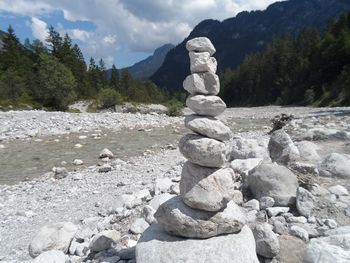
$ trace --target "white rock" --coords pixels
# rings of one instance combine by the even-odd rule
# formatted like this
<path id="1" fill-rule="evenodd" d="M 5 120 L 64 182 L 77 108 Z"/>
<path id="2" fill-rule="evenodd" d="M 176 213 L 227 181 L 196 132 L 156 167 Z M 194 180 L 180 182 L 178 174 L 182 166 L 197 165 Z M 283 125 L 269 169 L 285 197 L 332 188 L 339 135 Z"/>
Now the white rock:
<path id="1" fill-rule="evenodd" d="M 159 178 L 155 180 L 154 189 L 155 196 L 156 195 L 158 195 L 162 193 L 166 193 L 170 191 L 170 189 L 173 184 L 172 180 L 169 178 Z"/>
<path id="2" fill-rule="evenodd" d="M 335 185 L 337 186 L 333 186 L 329 188 L 328 189 L 330 193 L 334 194 L 339 197 L 340 196 L 347 196 L 349 195 L 348 190 L 344 187 L 340 185 Z"/>
<path id="3" fill-rule="evenodd" d="M 111 165 L 107 164 L 106 164 L 102 165 L 102 166 L 98 168 L 98 172 L 101 173 L 106 173 L 112 171 L 112 169 Z"/>
<path id="4" fill-rule="evenodd" d="M 184 89 L 188 91 L 190 94 L 194 95 L 198 94 L 207 95 L 216 95 L 219 93 L 220 89 L 220 84 L 219 77 L 215 74 L 207 72 L 208 73 L 198 73 L 200 74 L 195 73 L 190 75 L 184 80 L 183 85 Z"/>
<path id="5" fill-rule="evenodd" d="M 239 231 L 242 228 L 246 221 L 245 216 L 240 207 L 233 202 L 229 202 L 224 210 L 219 212 L 210 212 L 192 209 L 183 203 L 182 199 L 178 196 L 171 199 L 161 205 L 154 216 L 167 232 L 174 235 L 192 238 L 207 238 L 222 234 L 234 233 Z"/>
<path id="6" fill-rule="evenodd" d="M 292 226 L 291 226 L 290 230 L 290 234 L 299 238 L 306 242 L 309 240 L 309 236 L 308 232 L 304 229 L 298 226 L 294 225 Z"/>
<path id="7" fill-rule="evenodd" d="M 65 263 L 66 261 L 66 256 L 62 251 L 58 250 L 52 250 L 44 252 L 37 257 L 33 260 L 33 263 Z"/>
<path id="8" fill-rule="evenodd" d="M 252 230 L 255 238 L 256 246 L 256 251 L 258 255 L 268 258 L 272 258 L 278 254 L 280 250 L 280 247 L 277 235 L 272 231 L 271 227 L 272 226 L 267 223 L 263 223 L 259 224 L 256 224 L 254 228 Z"/>
<path id="9" fill-rule="evenodd" d="M 141 218 L 136 218 L 132 224 L 130 228 L 130 232 L 134 234 L 142 234 L 149 226 L 145 219 Z"/>
<path id="10" fill-rule="evenodd" d="M 108 157 L 109 158 L 113 158 L 114 156 L 114 154 L 108 149 L 106 148 L 102 150 L 99 155 L 99 158 L 102 158 L 100 159 Z"/>
<path id="11" fill-rule="evenodd" d="M 299 217 L 293 216 L 289 217 L 285 220 L 289 223 L 295 223 L 306 224 L 307 222 L 307 218 L 303 216 L 297 216 Z"/>
<path id="12" fill-rule="evenodd" d="M 190 52 L 190 51 L 197 52 L 209 52 L 211 56 L 212 55 L 216 52 L 215 48 L 209 39 L 205 37 L 198 37 L 187 41 L 186 45 L 186 49 Z"/>
<path id="13" fill-rule="evenodd" d="M 324 158 L 321 163 L 319 167 L 320 173 L 320 175 L 325 176 L 331 176 L 345 178 L 349 178 L 350 176 L 350 155 L 336 153 L 332 153 Z"/>
<path id="14" fill-rule="evenodd" d="M 259 165 L 263 162 L 263 159 L 261 158 L 250 158 L 246 159 L 237 159 L 233 160 L 230 164 L 230 167 L 236 172 L 241 175 L 248 175 L 249 171 L 250 171 Z"/>
<path id="15" fill-rule="evenodd" d="M 243 208 L 244 207 L 250 210 L 254 210 L 259 211 L 260 209 L 260 205 L 259 201 L 255 199 L 252 199 L 247 202 L 243 204 Z"/>
<path id="16" fill-rule="evenodd" d="M 326 219 L 324 222 L 326 226 L 327 226 L 331 229 L 335 229 L 338 225 L 334 219 Z"/>
<path id="17" fill-rule="evenodd" d="M 31 257 L 36 257 L 43 252 L 51 250 L 60 250 L 66 253 L 73 238 L 77 230 L 77 226 L 69 222 L 59 223 L 42 227 L 30 244 L 28 249 Z"/>
<path id="18" fill-rule="evenodd" d="M 230 160 L 239 159 L 258 158 L 265 159 L 270 158 L 266 147 L 262 145 L 255 139 L 246 139 L 239 137 L 235 137 L 230 143 Z"/>
<path id="19" fill-rule="evenodd" d="M 79 136 L 78 138 L 82 140 L 87 139 L 87 136 L 83 135 Z"/>
<path id="20" fill-rule="evenodd" d="M 232 169 L 228 168 L 223 169 L 211 168 L 201 166 L 186 162 L 183 167 L 180 185 L 180 193 L 183 199 L 184 203 L 193 208 L 208 211 L 218 211 L 226 207 L 227 203 L 233 199 L 233 192 L 235 187 L 234 182 L 234 177 L 235 175 Z"/>
<path id="21" fill-rule="evenodd" d="M 55 167 L 51 170 L 54 172 L 54 178 L 57 179 L 62 179 L 68 176 L 68 170 L 64 167 Z"/>
<path id="22" fill-rule="evenodd" d="M 121 237 L 119 232 L 115 230 L 105 230 L 95 235 L 91 242 L 90 241 L 89 247 L 91 251 L 98 252 L 111 248 L 112 244 L 117 243 Z"/>
<path id="23" fill-rule="evenodd" d="M 307 190 L 301 187 L 299 187 L 297 192 L 296 201 L 296 206 L 299 213 L 304 216 L 307 217 L 311 216 L 312 211 L 314 207 L 314 198 L 312 194 Z"/>
<path id="24" fill-rule="evenodd" d="M 284 164 L 286 164 L 290 162 L 297 161 L 300 159 L 300 153 L 298 149 L 293 142 L 287 133 L 283 130 L 277 130 L 272 134 L 269 142 L 268 147 L 272 161 Z"/>
<path id="25" fill-rule="evenodd" d="M 192 134 L 188 134 L 181 138 L 179 145 L 179 149 L 182 154 L 191 162 L 202 166 L 213 167 L 223 167 L 226 161 L 226 149 L 225 144 L 219 141 L 201 136 Z"/>
<path id="26" fill-rule="evenodd" d="M 220 121 L 215 118 L 209 116 L 191 115 L 190 115 L 185 117 L 185 127 L 201 135 L 214 139 L 221 141 L 227 141 L 231 139 L 232 137 L 232 133 L 229 127 L 228 127 Z"/>
<path id="27" fill-rule="evenodd" d="M 295 203 L 297 189 L 298 187 L 298 181 L 296 176 L 288 169 L 286 167 L 275 164 L 265 164 L 263 163 L 252 170 L 249 174 L 247 178 L 249 188 L 255 198 L 259 200 L 261 197 L 268 196 L 272 197 L 275 201 L 275 205 L 280 206 L 287 206 Z"/>
<path id="28" fill-rule="evenodd" d="M 149 205 L 155 210 L 157 210 L 161 204 L 162 204 L 172 198 L 176 196 L 177 195 L 166 193 L 156 196 L 151 200 Z"/>
<path id="29" fill-rule="evenodd" d="M 75 144 L 74 148 L 78 149 L 83 147 L 83 145 L 79 144 Z"/>
<path id="30" fill-rule="evenodd" d="M 197 262 L 216 263 L 231 263 L 235 262 L 240 263 L 257 263 L 259 262 L 256 255 L 254 237 L 251 230 L 245 225 L 240 232 L 233 234 L 216 236 L 208 239 L 190 239 L 173 236 L 165 233 L 159 225 L 155 224 L 152 225 L 146 230 L 136 246 L 136 262 L 139 263 L 166 263 L 184 262 L 193 263 Z"/>
<path id="31" fill-rule="evenodd" d="M 274 217 L 280 214 L 285 213 L 289 211 L 289 207 L 268 207 L 267 209 L 266 207 L 266 211 L 267 211 L 269 216 L 272 217 Z"/>
<path id="32" fill-rule="evenodd" d="M 154 215 L 156 211 L 156 210 L 151 207 L 150 205 L 145 205 L 141 213 L 141 216 L 145 219 L 148 224 L 152 224 L 157 222 L 155 218 L 154 219 Z"/>
<path id="33" fill-rule="evenodd" d="M 265 197 L 261 197 L 259 201 L 260 201 L 260 208 L 265 210 L 266 208 L 273 207 L 275 203 L 274 199 L 273 198 L 268 196 L 263 196 Z"/>
<path id="34" fill-rule="evenodd" d="M 77 166 L 82 165 L 83 165 L 84 162 L 83 161 L 79 159 L 75 159 L 73 162 L 73 164 Z"/>
<path id="35" fill-rule="evenodd" d="M 324 263 L 343 263 L 350 262 L 350 234 L 340 234 L 338 235 L 334 235 L 326 237 L 317 238 L 311 239 L 311 240 L 305 252 L 304 263 L 317 263 L 315 262 Z"/>
<path id="36" fill-rule="evenodd" d="M 320 155 L 319 157 L 318 151 L 320 148 L 314 143 L 307 141 L 301 141 L 295 143 L 299 151 L 300 155 L 300 160 L 303 161 L 313 163 L 317 163 L 320 159 Z"/>
<path id="37" fill-rule="evenodd" d="M 191 95 L 187 98 L 186 103 L 186 105 L 193 111 L 197 114 L 199 115 L 210 116 L 214 117 L 219 115 L 223 113 L 224 112 L 226 108 L 226 104 L 225 103 L 221 98 L 217 96 L 213 96 L 209 95 L 210 96 L 200 95 Z"/>
<path id="38" fill-rule="evenodd" d="M 210 56 L 210 53 L 206 52 L 197 53 L 193 52 L 189 52 L 190 60 L 190 65 L 191 73 L 202 73 L 209 72 L 215 74 L 217 69 L 217 62 L 215 58 Z"/>

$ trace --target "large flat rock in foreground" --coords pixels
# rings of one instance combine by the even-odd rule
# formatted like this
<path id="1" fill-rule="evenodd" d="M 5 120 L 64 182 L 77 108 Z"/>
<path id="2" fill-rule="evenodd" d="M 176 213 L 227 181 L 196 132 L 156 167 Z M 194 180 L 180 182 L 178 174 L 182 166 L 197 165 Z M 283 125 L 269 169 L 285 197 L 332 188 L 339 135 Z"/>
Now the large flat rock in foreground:
<path id="1" fill-rule="evenodd" d="M 177 262 L 196 263 L 218 263 L 257 263 L 259 262 L 256 255 L 255 242 L 252 232 L 247 226 L 244 226 L 240 232 L 235 234 L 223 235 L 214 237 L 207 239 L 188 239 L 172 236 L 163 231 L 160 225 L 156 224 L 153 224 L 144 232 L 136 247 L 136 261 L 139 263 L 173 263 Z"/>

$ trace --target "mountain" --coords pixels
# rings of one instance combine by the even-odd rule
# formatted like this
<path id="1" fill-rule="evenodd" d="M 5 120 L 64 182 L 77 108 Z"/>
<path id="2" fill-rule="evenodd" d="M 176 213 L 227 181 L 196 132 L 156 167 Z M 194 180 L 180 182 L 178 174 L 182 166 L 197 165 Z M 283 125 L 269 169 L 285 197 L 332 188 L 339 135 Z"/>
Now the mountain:
<path id="1" fill-rule="evenodd" d="M 2 40 L 6 34 L 5 32 L 0 30 L 0 51 L 2 49 L 3 45 L 3 44 Z"/>
<path id="2" fill-rule="evenodd" d="M 146 79 L 153 75 L 160 67 L 162 64 L 168 52 L 173 48 L 174 48 L 174 45 L 170 44 L 166 44 L 156 49 L 152 55 L 145 59 L 127 68 L 133 78 L 140 80 Z M 121 71 L 125 69 L 125 68 L 121 69 L 118 69 Z"/>
<path id="3" fill-rule="evenodd" d="M 218 73 L 222 72 L 227 68 L 233 68 L 240 64 L 246 55 L 250 53 L 260 51 L 274 38 L 287 33 L 296 34 L 306 27 L 314 27 L 320 29 L 324 29 L 328 22 L 333 18 L 350 9 L 350 0 L 290 0 L 272 4 L 264 11 L 241 12 L 236 17 L 230 18 L 221 22 L 216 20 L 204 20 L 196 26 L 187 38 L 168 53 L 162 65 L 151 78 L 158 86 L 173 90 L 178 90 L 182 88 L 182 83 L 186 76 L 190 74 L 188 53 L 185 48 L 186 41 L 195 37 L 204 36 L 210 38 L 218 52 L 214 55 L 218 61 Z"/>

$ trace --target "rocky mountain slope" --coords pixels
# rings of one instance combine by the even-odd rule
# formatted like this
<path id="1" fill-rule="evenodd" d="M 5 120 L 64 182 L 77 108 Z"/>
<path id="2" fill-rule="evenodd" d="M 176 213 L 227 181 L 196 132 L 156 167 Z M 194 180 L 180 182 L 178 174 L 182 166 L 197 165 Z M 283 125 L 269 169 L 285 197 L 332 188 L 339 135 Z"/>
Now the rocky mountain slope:
<path id="1" fill-rule="evenodd" d="M 331 19 L 346 11 L 350 10 L 350 2 L 347 0 L 290 0 L 282 2 L 276 2 L 263 11 L 241 12 L 236 17 L 230 18 L 221 22 L 216 20 L 206 20 L 199 23 L 185 40 L 169 52 L 166 57 L 163 64 L 151 78 L 158 86 L 174 90 L 181 89 L 183 80 L 189 73 L 189 61 L 185 47 L 187 40 L 200 36 L 205 36 L 211 39 L 218 51 L 215 55 L 218 61 L 219 66 L 218 71 L 223 71 L 227 68 L 232 68 L 240 64 L 247 54 L 261 50 L 275 37 L 288 33 L 296 34 L 306 27 L 324 28 Z"/>
<path id="2" fill-rule="evenodd" d="M 168 52 L 173 48 L 174 48 L 174 45 L 170 44 L 166 44 L 156 49 L 152 55 L 141 61 L 136 63 L 130 67 L 119 69 L 121 71 L 125 69 L 129 71 L 133 78 L 140 80 L 146 79 L 153 75 L 161 66 Z"/>

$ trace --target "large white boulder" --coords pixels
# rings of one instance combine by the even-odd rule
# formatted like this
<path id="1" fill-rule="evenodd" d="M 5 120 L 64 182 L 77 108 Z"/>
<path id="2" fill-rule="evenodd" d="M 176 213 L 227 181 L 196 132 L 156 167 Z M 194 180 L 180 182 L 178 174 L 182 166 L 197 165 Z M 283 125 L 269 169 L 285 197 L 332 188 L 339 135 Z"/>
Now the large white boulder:
<path id="1" fill-rule="evenodd" d="M 184 203 L 193 208 L 208 211 L 218 211 L 227 206 L 227 203 L 232 200 L 234 192 L 234 177 L 235 175 L 232 169 L 228 168 L 218 169 L 205 167 L 186 162 L 183 167 L 180 185 L 180 193 L 183 199 Z"/>
<path id="2" fill-rule="evenodd" d="M 285 131 L 281 130 L 276 130 L 271 136 L 268 146 L 269 151 L 272 161 L 284 164 L 300 160 L 300 153 L 298 149 L 293 142 L 290 137 Z"/>
<path id="3" fill-rule="evenodd" d="M 219 93 L 220 89 L 220 83 L 218 75 L 208 72 L 206 73 L 195 73 L 188 76 L 186 78 L 183 83 L 183 86 L 186 91 L 193 95 L 199 94 L 208 95 L 216 95 Z"/>
<path id="4" fill-rule="evenodd" d="M 42 227 L 30 244 L 28 249 L 30 256 L 34 258 L 38 256 L 42 253 L 46 251 L 53 250 L 59 250 L 65 253 L 68 251 L 71 242 L 74 236 L 78 229 L 78 227 L 72 223 L 68 222 L 58 223 Z"/>
<path id="5" fill-rule="evenodd" d="M 320 173 L 320 175 L 325 176 L 331 176 L 345 178 L 350 178 L 350 155 L 345 154 L 333 153 L 324 158 L 321 163 L 319 167 Z"/>
<path id="6" fill-rule="evenodd" d="M 217 69 L 217 62 L 215 58 L 210 56 L 210 53 L 208 52 L 196 53 L 191 51 L 189 54 L 190 58 L 190 65 L 191 73 L 202 73 L 209 72 L 215 74 Z"/>
<path id="7" fill-rule="evenodd" d="M 250 158 L 246 159 L 236 159 L 234 160 L 230 163 L 230 167 L 237 173 L 241 175 L 248 175 L 249 171 L 250 171 L 259 165 L 263 162 L 263 159 L 261 158 Z"/>
<path id="8" fill-rule="evenodd" d="M 298 181 L 296 176 L 288 169 L 275 163 L 271 164 L 265 164 L 263 163 L 252 170 L 249 174 L 247 178 L 249 188 L 255 198 L 259 200 L 261 198 L 265 196 L 269 196 L 273 198 L 276 206 L 287 206 L 295 204 L 297 190 L 298 186 Z"/>
<path id="9" fill-rule="evenodd" d="M 228 203 L 226 208 L 219 212 L 211 212 L 193 209 L 185 204 L 180 196 L 178 196 L 169 200 L 161 205 L 155 214 L 155 217 L 167 232 L 174 235 L 192 238 L 207 238 L 223 234 L 239 232 L 246 222 L 246 218 L 244 213 L 240 207 L 232 201 Z"/>
<path id="10" fill-rule="evenodd" d="M 186 42 L 186 48 L 188 51 L 199 52 L 209 52 L 211 56 L 212 55 L 216 52 L 216 50 L 209 38 L 203 37 L 196 37 L 198 38 L 194 38 Z"/>
<path id="11" fill-rule="evenodd" d="M 209 95 L 210 96 L 200 95 L 191 95 L 187 98 L 186 103 L 186 105 L 193 111 L 197 114 L 199 115 L 210 116 L 214 117 L 219 115 L 224 112 L 226 108 L 226 104 L 224 102 L 221 98 L 217 96 L 213 96 Z"/>
<path id="12" fill-rule="evenodd" d="M 185 127 L 201 135 L 214 139 L 221 141 L 229 141 L 232 137 L 232 133 L 229 127 L 224 124 L 219 120 L 213 117 L 207 116 L 193 115 L 189 115 L 185 117 Z"/>
<path id="13" fill-rule="evenodd" d="M 226 147 L 224 143 L 219 141 L 198 135 L 188 134 L 181 138 L 179 145 L 179 149 L 182 154 L 191 162 L 202 166 L 213 167 L 223 167 L 226 161 Z"/>
<path id="14" fill-rule="evenodd" d="M 163 231 L 159 224 L 152 225 L 146 230 L 136 246 L 136 262 L 141 263 L 166 263 L 176 263 L 180 262 L 195 263 L 200 263 L 204 262 L 209 263 L 235 263 L 257 263 L 259 262 L 256 255 L 254 238 L 251 230 L 246 226 L 243 227 L 240 232 L 233 234 L 216 236 L 208 239 L 190 239 L 178 237 L 170 235 Z"/>

